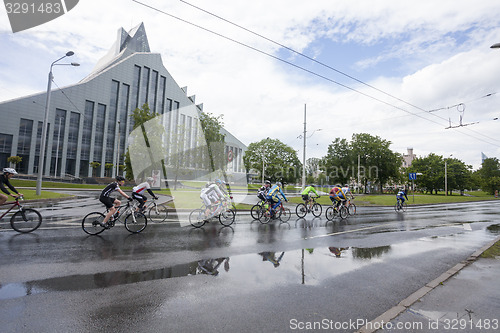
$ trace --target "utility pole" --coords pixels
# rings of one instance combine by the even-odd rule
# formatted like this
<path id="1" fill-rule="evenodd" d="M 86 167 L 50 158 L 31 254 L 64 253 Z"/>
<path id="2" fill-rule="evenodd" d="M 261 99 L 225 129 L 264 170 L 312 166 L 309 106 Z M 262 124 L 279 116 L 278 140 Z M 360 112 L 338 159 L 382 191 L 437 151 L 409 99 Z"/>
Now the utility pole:
<path id="1" fill-rule="evenodd" d="M 306 189 L 305 188 L 306 172 L 305 174 L 306 162 L 306 103 L 304 106 L 304 123 L 303 142 L 303 161 L 302 180 L 302 190 Z"/>

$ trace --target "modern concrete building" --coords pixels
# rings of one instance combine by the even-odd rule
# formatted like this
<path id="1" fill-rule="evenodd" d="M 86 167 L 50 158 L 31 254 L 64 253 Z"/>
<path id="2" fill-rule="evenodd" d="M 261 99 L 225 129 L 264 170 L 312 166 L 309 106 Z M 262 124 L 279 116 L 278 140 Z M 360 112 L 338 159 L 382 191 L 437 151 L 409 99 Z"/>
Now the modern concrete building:
<path id="1" fill-rule="evenodd" d="M 160 53 L 151 53 L 144 25 L 140 25 L 128 32 L 119 28 L 117 40 L 108 53 L 100 60 L 91 73 L 77 84 L 52 90 L 48 124 L 46 157 L 43 176 L 67 177 L 113 176 L 121 172 L 116 166 L 124 164 L 124 154 L 130 144 L 130 136 L 134 124 L 130 116 L 133 110 L 147 103 L 151 111 L 159 114 L 164 130 L 161 135 L 163 152 L 159 152 L 164 171 L 174 164 L 173 158 L 169 158 L 169 150 L 174 134 L 179 135 L 179 128 L 182 127 L 182 146 L 185 151 L 193 150 L 196 145 L 204 144 L 198 139 L 202 133 L 198 117 L 203 111 L 203 104 L 195 104 L 195 96 L 187 96 L 187 88 L 180 88 L 163 64 Z M 0 124 L 0 167 L 8 166 L 7 157 L 12 156 L 21 156 L 23 161 L 16 167 L 20 173 L 31 175 L 38 173 L 38 169 L 46 93 L 40 93 L 0 103 L 0 114 L 8 114 Z M 244 177 L 243 155 L 247 147 L 226 130 L 225 167 L 227 172 L 238 177 Z M 185 162 L 180 167 L 184 169 L 197 169 L 200 163 Z M 203 172 L 183 173 L 185 177 L 199 177 Z M 93 169 L 90 164 L 97 161 L 100 165 Z"/>

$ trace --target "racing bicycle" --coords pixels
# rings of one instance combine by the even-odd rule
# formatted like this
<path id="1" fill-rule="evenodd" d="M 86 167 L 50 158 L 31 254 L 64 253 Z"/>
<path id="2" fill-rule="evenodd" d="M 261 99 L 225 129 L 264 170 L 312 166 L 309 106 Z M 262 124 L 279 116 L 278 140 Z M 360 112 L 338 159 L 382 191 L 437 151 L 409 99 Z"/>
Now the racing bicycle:
<path id="1" fill-rule="evenodd" d="M 291 215 L 291 210 L 288 208 L 284 208 L 282 200 L 280 204 L 277 208 L 273 217 L 271 213 L 272 205 L 272 204 L 267 205 L 270 207 L 268 207 L 262 206 L 261 210 L 259 214 L 259 221 L 263 224 L 267 224 L 272 219 L 279 219 L 283 222 L 287 222 L 290 219 Z"/>
<path id="2" fill-rule="evenodd" d="M 347 208 L 343 202 L 342 201 L 338 207 L 337 207 L 335 203 L 332 203 L 332 205 L 326 209 L 325 216 L 327 220 L 332 221 L 335 217 L 339 216 L 342 220 L 348 217 L 349 213 Z"/>
<path id="3" fill-rule="evenodd" d="M 305 217 L 307 213 L 311 212 L 315 217 L 320 217 L 322 212 L 322 208 L 321 204 L 317 203 L 316 202 L 316 198 L 319 198 L 319 196 L 315 197 L 311 196 L 308 203 L 301 203 L 296 206 L 296 215 L 300 218 L 301 218 Z"/>
<path id="4" fill-rule="evenodd" d="M 236 213 L 234 209 L 230 207 L 230 202 L 226 200 L 218 202 L 220 203 L 216 206 L 208 207 L 204 204 L 199 208 L 192 211 L 189 216 L 189 220 L 191 225 L 196 228 L 200 228 L 212 218 L 218 216 L 219 221 L 222 225 L 227 226 L 231 225 L 234 222 Z"/>
<path id="5" fill-rule="evenodd" d="M 42 221 L 42 217 L 40 213 L 36 210 L 31 208 L 25 208 L 18 202 L 25 199 L 21 196 L 16 198 L 14 202 L 3 203 L 4 205 L 11 204 L 13 205 L 4 213 L 0 217 L 0 219 L 7 215 L 10 211 L 16 208 L 19 210 L 11 216 L 10 223 L 11 227 L 16 231 L 22 233 L 28 233 L 33 231 L 40 227 Z"/>
<path id="6" fill-rule="evenodd" d="M 136 206 L 133 201 L 128 201 L 127 203 L 118 207 L 115 213 L 110 218 L 106 224 L 102 223 L 105 217 L 105 214 L 100 212 L 91 212 L 84 217 L 82 221 L 82 228 L 87 234 L 94 235 L 101 234 L 104 230 L 112 228 L 116 223 L 125 216 L 124 223 L 126 229 L 132 233 L 139 233 L 147 227 L 147 217 L 142 212 L 138 211 Z M 108 209 L 105 213 L 107 214 Z"/>
<path id="7" fill-rule="evenodd" d="M 404 203 L 402 200 L 398 199 L 397 198 L 397 202 L 394 207 L 394 208 L 396 212 L 406 212 L 407 208 L 407 204 L 405 200 Z"/>

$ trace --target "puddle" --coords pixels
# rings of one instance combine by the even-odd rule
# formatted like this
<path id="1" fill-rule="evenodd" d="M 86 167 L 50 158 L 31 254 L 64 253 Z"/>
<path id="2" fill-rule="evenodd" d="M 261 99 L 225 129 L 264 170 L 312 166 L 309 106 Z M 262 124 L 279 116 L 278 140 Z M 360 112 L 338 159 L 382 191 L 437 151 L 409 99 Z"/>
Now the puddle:
<path id="1" fill-rule="evenodd" d="M 206 259 L 162 268 L 140 271 L 125 270 L 85 275 L 76 275 L 38 280 L 21 283 L 0 284 L 0 299 L 10 299 L 56 291 L 83 291 L 141 282 L 175 278 L 193 278 L 198 275 L 212 276 L 222 280 L 225 285 L 244 285 L 247 290 L 272 287 L 276 285 L 291 284 L 317 285 L 325 281 L 370 265 L 393 259 L 408 258 L 414 256 L 442 250 L 452 251 L 456 249 L 462 251 L 467 247 L 472 251 L 491 239 L 491 234 L 481 231 L 446 236 L 430 237 L 384 246 L 367 248 L 361 247 L 337 247 L 333 246 L 285 251 L 271 251 L 227 257 Z"/>
<path id="2" fill-rule="evenodd" d="M 487 227 L 487 230 L 491 233 L 496 235 L 500 234 L 500 224 L 493 224 L 495 225 L 491 225 Z"/>

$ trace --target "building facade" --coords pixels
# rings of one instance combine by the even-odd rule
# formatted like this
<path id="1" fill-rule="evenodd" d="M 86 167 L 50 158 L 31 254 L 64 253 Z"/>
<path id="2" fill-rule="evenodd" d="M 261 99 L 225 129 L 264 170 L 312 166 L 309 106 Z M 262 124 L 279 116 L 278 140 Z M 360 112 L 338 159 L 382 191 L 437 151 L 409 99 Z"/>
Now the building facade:
<path id="1" fill-rule="evenodd" d="M 161 135 L 164 151 L 155 153 L 165 155 L 159 157 L 166 168 L 174 162 L 168 156 L 173 133 L 178 135 L 179 127 L 183 128 L 183 149 L 189 151 L 202 141 L 198 139 L 202 133 L 198 116 L 203 112 L 203 104 L 195 104 L 195 96 L 187 96 L 187 89 L 179 86 L 162 63 L 161 55 L 150 51 L 144 25 L 140 25 L 128 32 L 119 28 L 117 40 L 106 56 L 101 59 L 90 74 L 79 83 L 52 91 L 48 124 L 46 157 L 42 175 L 60 177 L 112 177 L 121 172 L 117 165 L 124 165 L 124 155 L 130 144 L 130 135 L 134 126 L 131 112 L 147 103 L 150 110 L 159 115 L 164 129 Z M 38 172 L 46 93 L 40 93 L 0 103 L 0 114 L 9 114 L 0 125 L 0 166 L 8 166 L 7 157 L 20 156 L 23 160 L 17 167 L 20 173 L 31 175 Z M 227 131 L 222 130 L 226 137 L 225 158 L 225 171 L 244 178 L 243 155 L 247 147 Z M 181 168 L 196 168 L 195 164 L 186 162 Z M 193 177 L 201 173 L 190 173 Z"/>

